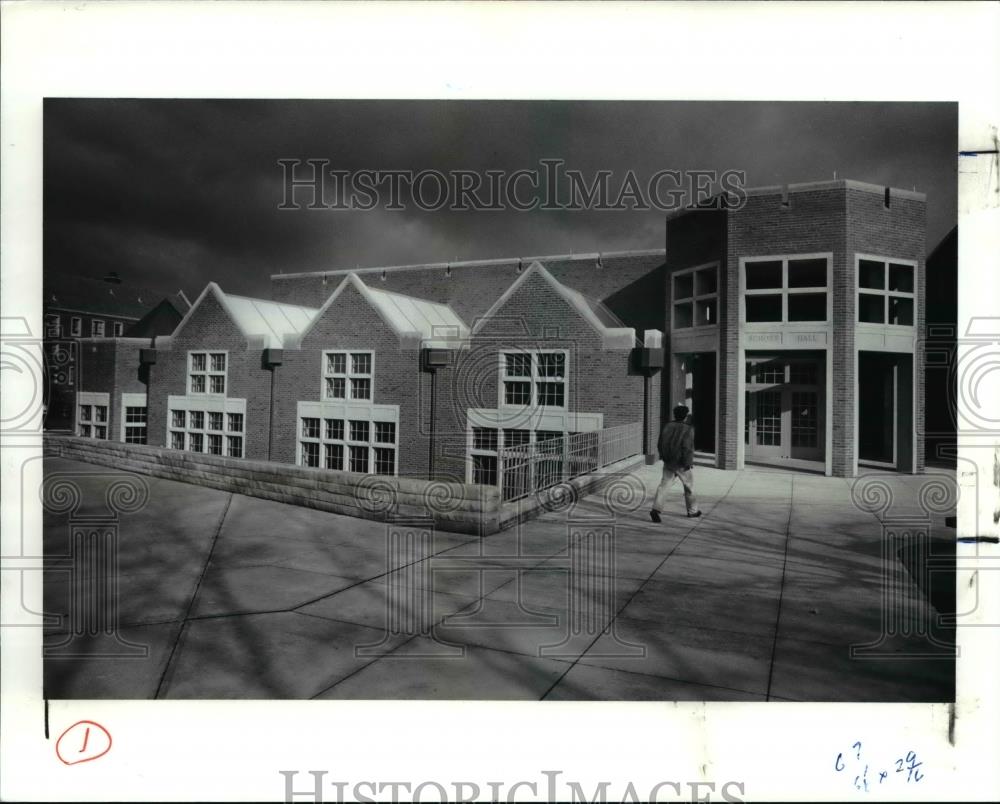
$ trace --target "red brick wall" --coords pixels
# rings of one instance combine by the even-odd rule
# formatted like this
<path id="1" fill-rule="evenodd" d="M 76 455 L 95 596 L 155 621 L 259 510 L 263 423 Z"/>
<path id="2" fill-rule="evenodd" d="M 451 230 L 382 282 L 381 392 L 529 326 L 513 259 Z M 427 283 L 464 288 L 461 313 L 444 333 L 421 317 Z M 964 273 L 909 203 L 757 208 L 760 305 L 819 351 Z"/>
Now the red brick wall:
<path id="1" fill-rule="evenodd" d="M 726 290 L 727 283 L 733 278 L 727 272 L 727 212 L 712 210 L 697 210 L 690 213 L 668 218 L 666 228 L 666 278 L 663 295 L 665 311 L 664 329 L 667 347 L 665 365 L 656 380 L 660 388 L 660 422 L 667 422 L 672 419 L 671 410 L 673 406 L 686 400 L 673 398 L 671 378 L 673 363 L 671 357 L 675 343 L 671 337 L 673 284 L 671 277 L 677 271 L 712 262 L 719 262 L 719 321 L 718 338 L 725 346 L 717 350 L 719 385 L 725 389 L 726 378 L 733 373 L 734 356 L 737 346 L 738 308 L 729 309 L 729 298 L 736 298 L 737 289 Z M 716 451 L 718 466 L 732 470 L 736 465 L 735 446 L 725 438 L 724 422 L 736 416 L 736 410 L 731 408 L 731 397 L 725 393 L 720 393 L 717 400 L 717 414 L 719 422 L 719 432 L 716 437 Z"/>
<path id="2" fill-rule="evenodd" d="M 788 206 L 782 206 L 782 192 L 748 196 L 746 207 L 730 212 L 727 276 L 726 290 L 731 299 L 738 299 L 739 259 L 743 257 L 821 252 L 833 252 L 833 387 L 829 390 L 833 395 L 832 470 L 834 475 L 848 475 L 853 469 L 854 443 L 853 409 L 854 405 L 854 300 L 847 286 L 853 282 L 853 257 L 847 253 L 847 218 L 846 191 L 842 186 L 788 193 Z M 737 430 L 738 366 L 725 373 L 725 423 L 720 422 L 724 441 L 732 445 L 731 456 L 727 456 L 727 468 L 735 467 L 737 439 L 744 438 Z M 733 305 L 733 313 L 725 323 L 727 347 L 735 354 L 738 340 L 738 306 Z"/>
<path id="3" fill-rule="evenodd" d="M 295 463 L 297 438 L 297 402 L 302 401 L 320 401 L 322 386 L 322 351 L 343 349 L 374 350 L 373 367 L 373 403 L 399 405 L 399 425 L 397 430 L 399 475 L 426 476 L 430 456 L 426 420 L 429 410 L 422 396 L 419 348 L 402 349 L 396 333 L 353 286 L 348 285 L 303 340 L 300 349 L 284 349 L 282 366 L 277 367 L 272 460 L 288 463 Z"/>
<path id="4" fill-rule="evenodd" d="M 110 440 L 121 440 L 122 413 L 121 397 L 122 393 L 147 393 L 148 373 L 139 364 L 139 350 L 144 347 L 143 343 L 111 339 L 97 341 L 84 341 L 79 344 L 80 361 L 77 390 L 109 393 L 109 411 L 108 434 Z"/>
<path id="5" fill-rule="evenodd" d="M 150 371 L 150 388 L 148 412 L 148 444 L 156 446 L 166 446 L 168 395 L 185 395 L 187 391 L 187 364 L 189 350 L 228 350 L 226 396 L 230 398 L 246 398 L 244 455 L 250 459 L 266 459 L 269 428 L 271 372 L 263 367 L 261 348 L 248 348 L 248 341 L 212 293 L 208 293 L 180 331 L 173 336 L 170 349 L 157 349 L 157 361 Z"/>
<path id="6" fill-rule="evenodd" d="M 923 201 L 892 195 L 887 209 L 882 195 L 850 189 L 846 192 L 849 215 L 848 246 L 851 256 L 851 314 L 853 318 L 855 303 L 853 254 L 862 253 L 917 261 L 916 283 L 917 299 L 915 310 L 915 333 L 920 343 L 913 356 L 913 385 L 916 438 L 914 446 L 914 472 L 921 473 L 925 468 L 925 396 L 924 392 L 925 374 L 923 340 L 926 324 L 925 226 L 926 222 L 926 205 Z"/>
<path id="7" fill-rule="evenodd" d="M 644 377 L 633 365 L 633 352 L 629 349 L 603 349 L 601 335 L 540 275 L 534 274 L 521 285 L 492 319 L 485 323 L 473 338 L 469 351 L 459 355 L 452 388 L 447 395 L 451 409 L 439 413 L 439 418 L 463 433 L 463 452 L 464 446 L 465 414 L 468 407 L 496 408 L 498 404 L 499 351 L 511 348 L 542 349 L 566 349 L 569 353 L 566 409 L 571 412 L 604 413 L 604 428 L 643 421 L 644 399 Z M 658 406 L 657 395 L 652 401 Z"/>

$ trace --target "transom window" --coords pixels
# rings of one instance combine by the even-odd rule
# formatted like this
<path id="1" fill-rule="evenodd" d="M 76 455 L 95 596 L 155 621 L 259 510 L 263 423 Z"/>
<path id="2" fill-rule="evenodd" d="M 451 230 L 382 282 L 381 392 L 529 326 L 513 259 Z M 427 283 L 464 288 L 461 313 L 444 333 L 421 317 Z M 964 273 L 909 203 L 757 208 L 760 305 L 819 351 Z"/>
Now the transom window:
<path id="1" fill-rule="evenodd" d="M 299 417 L 299 464 L 304 466 L 379 475 L 395 475 L 397 455 L 397 428 L 395 422 L 374 421 L 367 419 L 352 419 L 309 417 Z"/>
<path id="2" fill-rule="evenodd" d="M 373 364 L 373 352 L 324 352 L 323 359 L 324 386 L 323 388 L 323 399 L 339 399 L 372 400 Z"/>
<path id="3" fill-rule="evenodd" d="M 227 353 L 223 352 L 189 352 L 189 378 L 188 389 L 189 393 L 204 394 L 226 394 Z"/>
<path id="4" fill-rule="evenodd" d="M 128 406 L 125 408 L 124 437 L 125 443 L 142 444 L 147 444 L 147 408 L 144 406 Z"/>
<path id="5" fill-rule="evenodd" d="M 501 352 L 501 403 L 507 406 L 519 406 L 566 408 L 567 353 L 563 351 L 519 351 L 515 352 Z"/>
<path id="6" fill-rule="evenodd" d="M 673 274 L 673 306 L 672 329 L 683 329 L 693 327 L 714 325 L 718 323 L 718 269 L 716 265 L 706 267 L 686 269 Z"/>
<path id="7" fill-rule="evenodd" d="M 108 405 L 82 404 L 78 406 L 78 434 L 83 437 L 105 440 L 108 438 Z"/>
<path id="8" fill-rule="evenodd" d="M 858 321 L 864 323 L 886 324 L 901 326 L 914 326 L 915 283 L 914 274 L 915 268 L 913 264 L 872 258 L 858 258 Z"/>
<path id="9" fill-rule="evenodd" d="M 171 409 L 170 414 L 170 446 L 174 449 L 239 458 L 244 457 L 244 415 L 240 413 L 225 413 L 214 411 Z"/>
<path id="10" fill-rule="evenodd" d="M 822 322 L 828 321 L 827 309 L 829 286 L 829 257 L 802 256 L 747 260 L 743 262 L 744 298 L 744 320 L 748 323 Z"/>

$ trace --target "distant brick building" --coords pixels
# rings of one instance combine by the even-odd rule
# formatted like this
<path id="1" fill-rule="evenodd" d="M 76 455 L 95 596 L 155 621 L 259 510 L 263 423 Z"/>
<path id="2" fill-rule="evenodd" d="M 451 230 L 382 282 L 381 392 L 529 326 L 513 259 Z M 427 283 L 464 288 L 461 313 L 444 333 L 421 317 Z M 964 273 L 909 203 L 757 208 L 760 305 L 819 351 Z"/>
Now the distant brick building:
<path id="1" fill-rule="evenodd" d="M 189 306 L 181 294 L 171 297 L 124 282 L 117 273 L 111 272 L 101 279 L 72 275 L 46 276 L 43 285 L 44 336 L 47 373 L 46 395 L 47 412 L 45 425 L 47 429 L 72 428 L 75 417 L 76 394 L 83 386 L 103 388 L 105 368 L 101 368 L 91 359 L 87 364 L 96 374 L 85 379 L 81 362 L 85 352 L 124 337 L 147 338 L 172 332 Z M 109 354 L 106 349 L 99 348 L 101 355 Z"/>
<path id="2" fill-rule="evenodd" d="M 689 208 L 667 218 L 665 251 L 560 256 L 274 275 L 271 301 L 232 296 L 210 283 L 169 337 L 154 337 L 149 348 L 128 339 L 95 350 L 87 394 L 107 394 L 107 425 L 79 418 L 79 434 L 127 440 L 142 414 L 147 444 L 368 474 L 403 475 L 509 486 L 518 481 L 503 456 L 553 451 L 553 460 L 590 462 L 610 437 L 641 438 L 627 448 L 652 460 L 657 432 L 671 406 L 683 400 L 691 409 L 700 458 L 728 470 L 758 461 L 852 477 L 864 463 L 909 472 L 923 472 L 923 356 L 919 341 L 924 324 L 924 196 L 848 180 L 752 190 L 741 208 Z M 543 472 L 544 459 L 529 471 Z"/>

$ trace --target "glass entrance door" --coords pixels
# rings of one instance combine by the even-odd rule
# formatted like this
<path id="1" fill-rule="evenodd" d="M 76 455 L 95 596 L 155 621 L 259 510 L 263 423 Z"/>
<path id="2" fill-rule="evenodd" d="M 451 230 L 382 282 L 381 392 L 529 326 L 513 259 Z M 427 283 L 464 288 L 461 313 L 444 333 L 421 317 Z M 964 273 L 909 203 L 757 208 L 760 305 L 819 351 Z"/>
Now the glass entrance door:
<path id="1" fill-rule="evenodd" d="M 820 460 L 824 458 L 824 425 L 823 416 L 822 357 L 771 356 L 749 357 L 746 363 L 745 427 L 744 438 L 747 458 Z"/>

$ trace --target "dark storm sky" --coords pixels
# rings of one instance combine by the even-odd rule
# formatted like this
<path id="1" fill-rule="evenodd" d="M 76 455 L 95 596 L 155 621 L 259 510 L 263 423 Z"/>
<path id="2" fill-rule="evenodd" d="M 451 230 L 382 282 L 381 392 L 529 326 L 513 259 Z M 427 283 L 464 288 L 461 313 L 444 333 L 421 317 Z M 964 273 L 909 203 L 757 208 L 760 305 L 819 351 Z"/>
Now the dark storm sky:
<path id="1" fill-rule="evenodd" d="M 231 292 L 268 297 L 271 273 L 531 255 L 663 247 L 663 212 L 573 212 L 423 212 L 410 203 L 404 211 L 279 210 L 284 180 L 277 159 L 325 158 L 342 170 L 374 169 L 538 169 L 540 158 L 559 158 L 588 177 L 599 169 L 613 170 L 612 189 L 616 190 L 629 168 L 644 182 L 659 169 L 745 170 L 748 186 L 848 178 L 928 193 L 928 251 L 956 220 L 957 105 L 951 104 L 892 104 L 599 102 L 47 100 L 44 112 L 44 255 L 46 272 L 101 276 L 114 269 L 129 281 L 169 293 L 181 288 L 192 298 L 212 279 Z"/>

